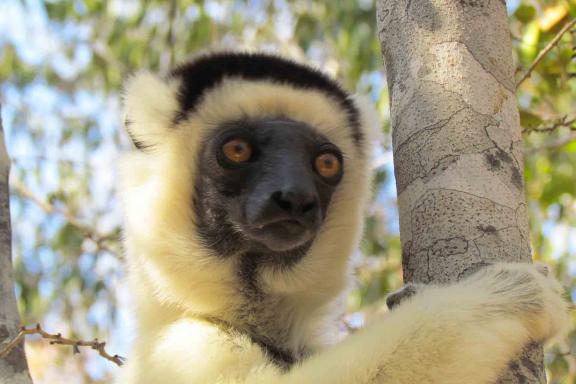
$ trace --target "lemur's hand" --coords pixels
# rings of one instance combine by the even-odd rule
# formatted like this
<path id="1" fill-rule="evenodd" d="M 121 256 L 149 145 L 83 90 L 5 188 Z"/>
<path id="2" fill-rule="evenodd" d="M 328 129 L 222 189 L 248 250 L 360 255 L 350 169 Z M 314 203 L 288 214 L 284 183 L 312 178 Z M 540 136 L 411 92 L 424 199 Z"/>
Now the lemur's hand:
<path id="1" fill-rule="evenodd" d="M 386 297 L 386 303 L 389 310 L 391 310 L 396 307 L 407 299 L 411 297 L 418 292 L 424 289 L 428 286 L 424 284 L 412 283 L 407 283 L 405 286 L 393 292 Z M 494 265 L 490 263 L 482 263 L 480 265 L 468 270 L 465 275 L 466 277 L 470 275 L 475 273 L 482 268 L 484 268 L 489 265 Z"/>
<path id="2" fill-rule="evenodd" d="M 484 291 L 490 294 L 490 298 L 483 305 L 483 312 L 488 315 L 492 313 L 499 316 L 519 318 L 526 328 L 534 341 L 542 341 L 565 331 L 569 325 L 568 304 L 563 297 L 563 289 L 545 264 L 539 264 L 507 263 L 505 264 L 495 264 L 484 268 L 462 281 L 463 284 L 473 287 L 477 286 L 480 294 Z"/>
<path id="3" fill-rule="evenodd" d="M 386 301 L 387 307 L 391 310 L 399 305 L 399 304 L 412 296 L 422 289 L 425 289 L 425 285 L 420 284 L 408 283 L 403 287 L 393 292 L 386 297 Z"/>
<path id="4" fill-rule="evenodd" d="M 458 286 L 473 288 L 472 292 L 478 295 L 478 301 L 484 315 L 520 318 L 534 341 L 541 341 L 554 336 L 567 329 L 569 325 L 568 309 L 569 305 L 563 297 L 563 289 L 550 272 L 548 266 L 541 264 L 499 263 L 485 266 L 456 284 L 447 288 L 459 289 Z M 435 285 L 409 284 L 387 296 L 386 302 L 389 309 L 393 309 L 414 295 Z M 457 302 L 452 304 L 458 306 Z"/>

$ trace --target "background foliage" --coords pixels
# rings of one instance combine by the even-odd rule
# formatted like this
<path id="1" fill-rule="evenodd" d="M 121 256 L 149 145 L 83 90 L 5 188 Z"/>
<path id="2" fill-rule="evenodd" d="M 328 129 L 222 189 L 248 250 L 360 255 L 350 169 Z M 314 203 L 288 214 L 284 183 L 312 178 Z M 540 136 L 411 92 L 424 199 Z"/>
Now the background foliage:
<path id="1" fill-rule="evenodd" d="M 47 330 L 85 339 L 98 338 L 107 340 L 110 352 L 126 355 L 132 322 L 125 308 L 129 305 L 118 241 L 120 214 L 114 192 L 115 164 L 120 152 L 130 146 L 120 127 L 121 82 L 137 68 L 164 71 L 199 50 L 212 46 L 257 48 L 305 58 L 338 77 L 348 89 L 369 95 L 383 116 L 381 144 L 376 156 L 376 192 L 367 221 L 366 239 L 357 261 L 358 287 L 350 294 L 348 323 L 358 325 L 372 305 L 392 289 L 401 285 L 400 255 L 394 187 L 388 130 L 388 92 L 376 35 L 374 0 L 315 1 L 295 0 L 208 0 L 168 1 L 98 0 L 38 1 L 1 0 L 0 5 L 0 82 L 2 113 L 13 164 L 12 182 L 13 192 L 14 260 L 20 309 L 25 324 L 41 322 Z M 576 62 L 575 57 L 576 35 L 573 30 L 561 39 L 518 90 L 526 148 L 526 182 L 535 258 L 556 265 L 558 276 L 576 298 Z M 516 0 L 507 2 L 519 76 L 569 19 L 576 17 L 575 0 Z M 30 338 L 26 348 L 37 383 L 109 383 L 117 368 L 88 350 L 74 357 L 68 349 Z M 576 334 L 571 336 L 545 356 L 551 383 L 576 383 Z"/>

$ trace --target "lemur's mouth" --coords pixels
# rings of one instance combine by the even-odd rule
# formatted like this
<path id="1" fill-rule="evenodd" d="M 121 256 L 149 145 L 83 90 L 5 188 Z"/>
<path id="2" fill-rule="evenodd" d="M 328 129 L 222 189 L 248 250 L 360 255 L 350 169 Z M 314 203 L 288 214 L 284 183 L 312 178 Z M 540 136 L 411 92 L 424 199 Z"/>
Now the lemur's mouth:
<path id="1" fill-rule="evenodd" d="M 305 233 L 307 229 L 303 224 L 296 220 L 290 219 L 279 221 L 273 223 L 267 224 L 258 228 L 258 230 L 269 232 L 282 232 L 283 235 L 299 236 Z"/>
<path id="2" fill-rule="evenodd" d="M 283 228 L 290 229 L 298 231 L 305 230 L 306 226 L 301 222 L 299 220 L 290 218 L 275 220 L 259 224 L 256 227 L 257 230 L 263 230 L 275 228 Z"/>
<path id="3" fill-rule="evenodd" d="M 250 238 L 256 241 L 272 251 L 287 251 L 301 246 L 312 239 L 315 235 L 315 231 L 309 228 L 298 220 L 290 218 L 288 219 L 278 220 L 273 222 L 260 224 L 250 229 L 247 234 Z"/>

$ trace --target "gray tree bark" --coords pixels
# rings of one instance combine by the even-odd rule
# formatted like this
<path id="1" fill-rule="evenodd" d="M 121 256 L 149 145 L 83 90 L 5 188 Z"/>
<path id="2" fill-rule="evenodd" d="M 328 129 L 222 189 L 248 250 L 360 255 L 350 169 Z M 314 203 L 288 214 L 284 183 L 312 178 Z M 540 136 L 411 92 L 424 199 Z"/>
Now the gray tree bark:
<path id="1" fill-rule="evenodd" d="M 454 281 L 489 263 L 501 261 L 516 262 L 531 262 L 531 253 L 523 181 L 522 141 L 515 92 L 514 69 L 505 0 L 378 0 L 377 5 L 378 30 L 383 53 L 390 96 L 392 134 L 403 256 L 404 281 L 421 283 Z M 545 383 L 541 347 L 528 345 L 523 353 L 500 378 L 499 383 Z"/>
<path id="2" fill-rule="evenodd" d="M 4 133 L 0 115 L 0 349 L 19 333 L 20 319 L 14 289 L 14 282 L 12 268 L 10 209 L 9 208 L 9 182 L 10 160 L 5 146 Z M 0 384 L 29 384 L 33 383 L 29 374 L 23 341 L 4 358 L 0 360 Z"/>

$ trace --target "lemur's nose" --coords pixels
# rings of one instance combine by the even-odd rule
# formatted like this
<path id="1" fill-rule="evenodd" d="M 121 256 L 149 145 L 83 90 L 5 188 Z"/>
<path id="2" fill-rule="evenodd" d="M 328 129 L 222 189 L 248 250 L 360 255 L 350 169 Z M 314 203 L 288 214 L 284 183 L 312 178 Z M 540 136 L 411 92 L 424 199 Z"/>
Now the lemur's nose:
<path id="1" fill-rule="evenodd" d="M 274 156 L 270 156 L 266 159 L 268 168 L 255 183 L 255 187 L 245 211 L 247 222 L 254 226 L 262 228 L 272 224 L 276 226 L 268 228 L 290 228 L 294 233 L 307 231 L 316 232 L 322 220 L 322 209 L 319 189 L 316 181 L 317 177 L 311 168 L 306 156 L 296 156 L 292 153 L 287 151 L 275 151 Z"/>
<path id="2" fill-rule="evenodd" d="M 309 215 L 314 216 L 318 207 L 318 199 L 316 194 L 302 190 L 290 189 L 285 189 L 283 190 L 279 190 L 272 193 L 270 199 L 275 205 L 285 212 L 293 216 L 304 216 Z"/>
<path id="3" fill-rule="evenodd" d="M 319 197 L 312 183 L 306 183 L 304 179 L 299 182 L 274 188 L 270 188 L 269 192 L 264 192 L 254 205 L 250 206 L 248 210 L 248 218 L 249 222 L 256 226 L 261 227 L 273 224 L 284 225 L 293 229 L 305 230 L 303 229 L 315 230 L 321 221 Z"/>

